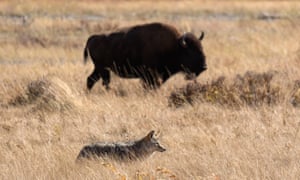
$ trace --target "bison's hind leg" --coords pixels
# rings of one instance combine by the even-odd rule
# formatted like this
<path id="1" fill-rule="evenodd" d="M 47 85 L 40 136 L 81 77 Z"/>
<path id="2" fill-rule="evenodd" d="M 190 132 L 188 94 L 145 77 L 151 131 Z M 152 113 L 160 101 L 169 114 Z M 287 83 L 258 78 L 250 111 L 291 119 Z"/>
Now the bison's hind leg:
<path id="1" fill-rule="evenodd" d="M 100 71 L 101 76 L 103 80 L 102 85 L 103 83 L 103 87 L 104 85 L 108 91 L 109 87 L 110 79 L 110 74 L 109 70 L 104 69 Z"/>
<path id="2" fill-rule="evenodd" d="M 93 73 L 87 78 L 87 86 L 88 90 L 91 90 L 95 83 L 102 77 L 103 81 L 103 83 L 102 84 L 107 88 L 105 89 L 109 89 L 110 77 L 110 72 L 108 70 L 104 69 L 98 70 L 100 69 L 94 69 Z"/>
<path id="3" fill-rule="evenodd" d="M 97 69 L 94 69 L 94 70 L 91 75 L 87 78 L 87 86 L 88 90 L 91 90 L 95 83 L 99 80 L 101 76 L 99 72 L 98 73 Z"/>

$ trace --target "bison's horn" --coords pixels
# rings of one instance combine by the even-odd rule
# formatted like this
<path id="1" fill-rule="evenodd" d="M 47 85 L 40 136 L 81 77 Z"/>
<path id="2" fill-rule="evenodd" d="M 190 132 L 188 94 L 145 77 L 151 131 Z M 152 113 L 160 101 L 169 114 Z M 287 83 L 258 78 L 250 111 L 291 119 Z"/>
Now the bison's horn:
<path id="1" fill-rule="evenodd" d="M 201 34 L 199 38 L 200 42 L 204 37 L 204 32 L 201 32 Z"/>

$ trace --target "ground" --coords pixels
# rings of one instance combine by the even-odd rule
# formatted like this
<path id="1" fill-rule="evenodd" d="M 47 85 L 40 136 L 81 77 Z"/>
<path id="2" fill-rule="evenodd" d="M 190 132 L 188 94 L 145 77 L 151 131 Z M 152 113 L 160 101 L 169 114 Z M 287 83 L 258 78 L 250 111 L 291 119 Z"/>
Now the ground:
<path id="1" fill-rule="evenodd" d="M 300 24 L 300 3 L 296 1 L 158 1 L 154 3 L 150 1 L 55 1 L 45 0 L 11 1 L 5 0 L 0 3 L 0 179 L 253 179 L 297 179 L 300 174 L 299 106 L 300 48 L 299 38 Z M 181 73 L 169 79 L 159 90 L 145 91 L 139 80 L 122 79 L 113 74 L 110 91 L 106 91 L 99 81 L 89 94 L 86 90 L 86 79 L 93 69 L 91 61 L 86 65 L 83 64 L 83 49 L 89 35 L 113 31 L 118 28 L 155 21 L 172 24 L 182 32 L 192 32 L 199 35 L 204 32 L 203 46 L 207 59 L 208 70 L 199 76 L 195 86 L 190 87 L 191 82 L 185 80 Z M 126 163 L 104 160 L 81 163 L 75 163 L 75 159 L 83 145 L 98 141 L 123 141 L 139 139 L 151 130 L 156 130 L 160 143 L 168 150 L 162 153 L 157 152 L 145 160 Z"/>

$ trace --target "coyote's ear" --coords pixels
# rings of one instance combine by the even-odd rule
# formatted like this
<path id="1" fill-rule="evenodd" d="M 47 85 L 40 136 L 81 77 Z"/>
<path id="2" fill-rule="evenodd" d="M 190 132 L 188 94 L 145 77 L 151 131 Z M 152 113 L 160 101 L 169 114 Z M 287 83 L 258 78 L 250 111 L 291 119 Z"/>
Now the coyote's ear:
<path id="1" fill-rule="evenodd" d="M 155 133 L 155 137 L 160 137 L 161 133 L 161 131 L 159 130 Z"/>
<path id="2" fill-rule="evenodd" d="M 152 132 L 151 130 L 145 138 L 147 139 L 151 139 L 153 136 L 155 132 L 153 129 Z"/>

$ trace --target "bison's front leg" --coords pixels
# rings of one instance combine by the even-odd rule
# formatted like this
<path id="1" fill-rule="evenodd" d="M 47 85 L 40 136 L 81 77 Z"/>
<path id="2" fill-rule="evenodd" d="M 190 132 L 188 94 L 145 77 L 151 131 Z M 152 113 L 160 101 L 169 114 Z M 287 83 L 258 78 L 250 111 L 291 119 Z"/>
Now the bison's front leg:
<path id="1" fill-rule="evenodd" d="M 144 72 L 142 77 L 143 83 L 143 87 L 146 89 L 155 89 L 159 87 L 160 87 L 161 83 L 159 79 L 159 77 L 157 73 L 158 72 L 151 71 L 153 70 L 149 70 Z"/>

